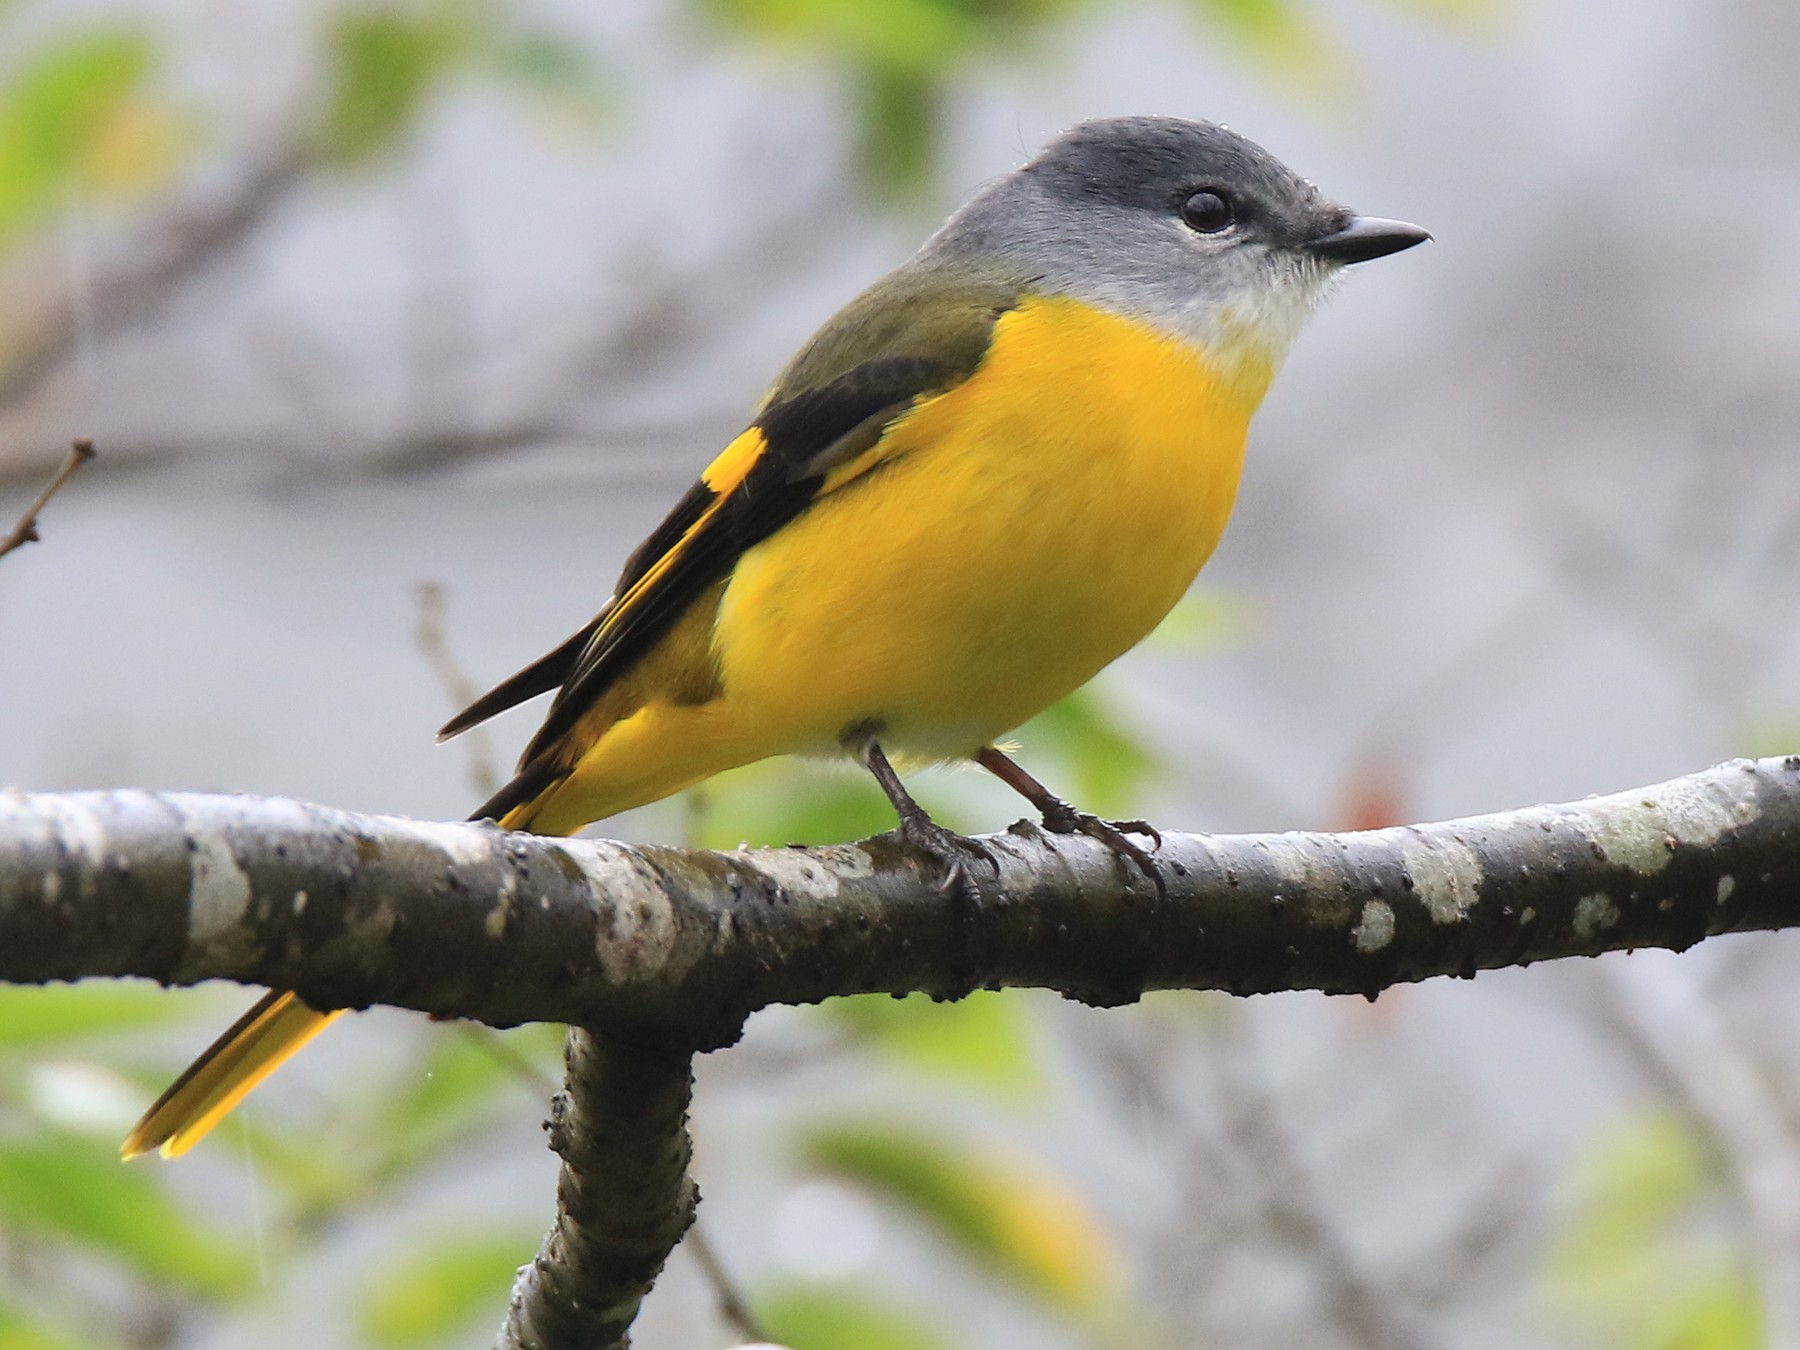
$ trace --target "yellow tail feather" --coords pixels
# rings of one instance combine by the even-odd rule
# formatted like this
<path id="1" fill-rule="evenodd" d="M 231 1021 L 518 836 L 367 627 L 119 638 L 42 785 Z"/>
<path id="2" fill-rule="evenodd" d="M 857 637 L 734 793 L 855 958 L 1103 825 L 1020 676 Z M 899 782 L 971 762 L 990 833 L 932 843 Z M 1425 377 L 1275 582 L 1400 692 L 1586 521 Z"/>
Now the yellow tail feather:
<path id="1" fill-rule="evenodd" d="M 224 1118 L 249 1092 L 343 1012 L 317 1012 L 291 994 L 273 992 L 263 998 L 198 1057 L 145 1114 L 121 1146 L 121 1157 L 127 1160 L 155 1149 L 166 1159 L 182 1155 Z"/>

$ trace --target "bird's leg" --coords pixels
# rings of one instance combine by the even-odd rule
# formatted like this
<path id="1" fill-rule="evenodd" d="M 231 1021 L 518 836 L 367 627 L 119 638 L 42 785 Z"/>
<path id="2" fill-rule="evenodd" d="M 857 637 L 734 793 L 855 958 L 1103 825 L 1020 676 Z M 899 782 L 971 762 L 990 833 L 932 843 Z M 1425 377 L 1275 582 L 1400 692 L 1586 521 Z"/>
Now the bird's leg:
<path id="1" fill-rule="evenodd" d="M 936 860 L 943 872 L 941 887 L 946 892 L 957 891 L 978 899 L 980 894 L 969 872 L 968 862 L 971 857 L 978 858 L 998 875 L 999 866 L 991 851 L 977 841 L 960 835 L 936 823 L 906 790 L 878 742 L 870 739 L 863 750 L 862 758 L 899 816 L 901 837 Z"/>
<path id="2" fill-rule="evenodd" d="M 976 754 L 976 762 L 1018 793 L 1040 812 L 1044 827 L 1051 832 L 1064 834 L 1083 833 L 1107 845 L 1116 854 L 1133 862 L 1162 892 L 1166 886 L 1149 853 L 1125 836 L 1127 831 L 1149 837 L 1156 848 L 1162 846 L 1161 834 L 1145 820 L 1108 821 L 1076 809 L 1055 795 L 1017 763 L 993 746 L 986 746 Z"/>

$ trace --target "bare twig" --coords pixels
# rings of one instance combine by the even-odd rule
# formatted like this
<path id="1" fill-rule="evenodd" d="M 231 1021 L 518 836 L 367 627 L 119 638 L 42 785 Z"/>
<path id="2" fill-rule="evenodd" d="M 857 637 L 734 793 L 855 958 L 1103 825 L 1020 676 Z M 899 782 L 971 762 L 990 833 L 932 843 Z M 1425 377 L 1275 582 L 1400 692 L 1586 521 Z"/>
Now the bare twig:
<path id="1" fill-rule="evenodd" d="M 1429 1342 L 1399 1307 L 1398 1290 L 1384 1287 L 1368 1275 L 1319 1195 L 1254 1054 L 1241 1031 L 1228 1021 L 1225 1047 L 1228 1051 L 1218 1080 L 1227 1133 L 1238 1155 L 1256 1179 L 1263 1223 L 1275 1239 L 1302 1256 L 1317 1276 L 1327 1316 L 1350 1344 L 1366 1350 L 1422 1350 Z"/>
<path id="2" fill-rule="evenodd" d="M 1660 953 L 1648 952 L 1609 966 L 1612 1027 L 1685 1118 L 1714 1149 L 1745 1216 L 1762 1298 L 1763 1333 L 1771 1350 L 1800 1350 L 1800 1153 L 1781 1106 L 1713 1002 L 1686 968 Z"/>
<path id="3" fill-rule="evenodd" d="M 464 671 L 444 635 L 445 593 L 442 585 L 434 580 L 416 583 L 414 590 L 417 609 L 414 637 L 415 644 L 448 696 L 451 712 L 457 712 L 473 703 L 481 692 Z M 468 754 L 468 776 L 477 796 L 484 800 L 493 795 L 501 783 L 491 738 L 486 726 L 476 726 L 465 733 L 463 738 Z"/>
<path id="4" fill-rule="evenodd" d="M 1107 1037 L 1102 1065 L 1122 1087 L 1121 1096 L 1147 1115 L 1180 1151 L 1179 1165 L 1195 1198 L 1181 1208 L 1183 1237 L 1192 1237 L 1190 1216 L 1201 1212 L 1217 1216 L 1222 1207 L 1216 1199 L 1196 1193 L 1227 1176 L 1242 1183 L 1243 1227 L 1260 1231 L 1304 1266 L 1318 1289 L 1325 1319 L 1346 1343 L 1362 1350 L 1420 1350 L 1426 1343 L 1399 1306 L 1402 1292 L 1368 1273 L 1317 1193 L 1264 1074 L 1234 1016 L 1226 1016 L 1216 1043 L 1225 1053 L 1213 1099 L 1223 1111 L 1223 1133 L 1218 1137 L 1199 1126 L 1168 1089 L 1171 1073 L 1154 1062 L 1144 1046 L 1121 1034 Z M 1217 1261 L 1184 1261 L 1184 1286 L 1208 1277 Z"/>
<path id="5" fill-rule="evenodd" d="M 479 1023 L 463 1021 L 454 1024 L 466 1041 L 486 1054 L 517 1081 L 538 1096 L 546 1099 L 554 1094 L 558 1086 L 555 1079 L 501 1038 L 494 1029 Z"/>
<path id="6" fill-rule="evenodd" d="M 64 462 L 8 534 L 0 538 L 0 558 L 28 543 L 40 540 L 38 517 L 47 504 L 71 477 L 85 464 L 96 457 L 97 452 L 90 440 L 84 438 L 74 440 Z"/>
<path id="7" fill-rule="evenodd" d="M 87 319 L 97 331 L 106 332 L 146 316 L 192 275 L 228 254 L 268 219 L 316 165 L 317 157 L 309 138 L 296 132 L 267 144 L 244 164 L 224 191 L 211 190 L 179 204 L 145 227 L 124 261 L 95 278 Z M 73 307 L 59 295 L 44 304 L 25 326 L 0 335 L 0 408 L 26 399 L 59 372 L 76 349 L 79 335 Z"/>
<path id="8" fill-rule="evenodd" d="M 296 405 L 297 419 L 334 447 L 330 471 L 387 476 L 439 470 L 559 439 L 643 447 L 676 444 L 685 452 L 733 430 L 745 409 L 721 401 L 673 424 L 629 425 L 602 415 L 606 397 L 705 344 L 779 293 L 796 273 L 817 267 L 824 236 L 853 237 L 853 230 L 831 231 L 828 222 L 850 216 L 856 199 L 840 175 L 783 194 L 777 209 L 723 237 L 717 251 L 697 261 L 663 258 L 649 250 L 628 269 L 633 283 L 622 300 L 581 305 L 578 313 L 604 319 L 562 351 L 532 363 L 530 386 L 497 421 L 412 422 L 388 435 L 370 435 L 358 425 L 339 426 L 324 397 L 336 381 L 308 378 L 307 366 L 337 355 L 333 366 L 353 364 L 350 355 L 313 340 L 296 356 L 284 350 L 293 343 L 252 341 L 251 353 Z M 317 167 L 303 143 L 277 146 L 243 171 L 235 191 L 197 205 L 147 235 L 125 264 L 95 280 L 93 318 L 101 332 L 148 314 L 217 253 L 239 244 Z M 61 370 L 74 349 L 74 329 L 66 303 L 58 296 L 21 337 L 0 332 L 0 408 L 34 391 Z M 172 459 L 217 452 L 217 446 L 188 435 L 176 441 L 108 447 L 134 459 Z M 805 176 L 782 160 L 783 180 L 803 181 Z"/>
<path id="9" fill-rule="evenodd" d="M 696 1223 L 688 1232 L 684 1244 L 713 1288 L 721 1318 L 728 1327 L 746 1341 L 760 1344 L 772 1340 L 761 1328 L 747 1302 L 734 1283 L 712 1243 Z"/>
<path id="10" fill-rule="evenodd" d="M 1539 1169 L 1526 1159 L 1515 1159 L 1496 1168 L 1488 1182 L 1468 1204 L 1465 1216 L 1431 1252 L 1399 1278 L 1399 1286 L 1416 1306 L 1429 1311 L 1437 1311 L 1468 1294 L 1471 1284 L 1485 1273 L 1490 1273 L 1497 1257 L 1521 1239 L 1543 1200 L 1543 1178 Z"/>
<path id="11" fill-rule="evenodd" d="M 1177 1067 L 1175 1039 L 1157 1024 L 1124 1028 L 1111 1021 L 1084 1019 L 1076 1023 L 1103 1079 L 1110 1082 L 1112 1103 L 1135 1133 L 1161 1137 L 1174 1155 L 1171 1162 L 1183 1199 L 1174 1209 L 1180 1217 L 1150 1248 L 1164 1278 L 1155 1279 L 1153 1287 L 1168 1290 L 1189 1307 L 1204 1308 L 1226 1271 L 1218 1253 L 1254 1221 L 1231 1184 L 1236 1180 L 1225 1139 L 1200 1126 L 1170 1090 L 1186 1066 Z M 1185 1339 L 1197 1343 L 1207 1339 L 1196 1327 Z M 1204 1215 L 1204 1222 L 1188 1222 L 1189 1215 Z"/>

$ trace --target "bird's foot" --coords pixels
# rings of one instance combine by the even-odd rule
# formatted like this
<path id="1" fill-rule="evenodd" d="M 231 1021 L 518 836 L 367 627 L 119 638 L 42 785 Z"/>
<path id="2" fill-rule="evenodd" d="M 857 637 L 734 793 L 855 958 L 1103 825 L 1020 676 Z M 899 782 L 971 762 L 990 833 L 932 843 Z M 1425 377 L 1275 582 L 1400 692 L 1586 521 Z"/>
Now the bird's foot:
<path id="1" fill-rule="evenodd" d="M 999 874 L 999 864 L 992 851 L 979 841 L 958 834 L 938 824 L 921 812 L 903 814 L 898 832 L 902 839 L 933 859 L 940 873 L 939 890 L 947 894 L 959 894 L 979 903 L 980 890 L 970 869 L 972 863 L 980 862 L 997 878 Z"/>
<path id="2" fill-rule="evenodd" d="M 899 837 L 933 859 L 942 875 L 938 887 L 944 894 L 960 895 L 978 908 L 982 897 L 970 869 L 971 860 L 979 860 L 998 878 L 1000 870 L 997 859 L 985 845 L 938 825 L 907 792 L 879 743 L 871 738 L 862 752 L 868 766 L 899 817 Z"/>
<path id="3" fill-rule="evenodd" d="M 1042 811 L 1043 826 L 1051 832 L 1062 834 L 1082 834 L 1104 843 L 1116 855 L 1129 860 L 1156 886 L 1159 894 L 1166 894 L 1166 885 L 1150 853 L 1127 837 L 1127 832 L 1151 838 L 1153 848 L 1160 848 L 1162 843 L 1160 832 L 1145 820 L 1107 820 L 1079 810 L 1060 800 L 1053 799 Z"/>

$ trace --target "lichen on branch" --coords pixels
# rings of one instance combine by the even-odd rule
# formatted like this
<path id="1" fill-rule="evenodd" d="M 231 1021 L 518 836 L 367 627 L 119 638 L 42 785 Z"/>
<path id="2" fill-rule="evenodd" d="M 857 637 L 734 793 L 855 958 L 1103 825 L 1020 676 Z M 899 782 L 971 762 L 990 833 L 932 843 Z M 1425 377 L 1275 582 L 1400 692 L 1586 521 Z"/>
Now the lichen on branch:
<path id="1" fill-rule="evenodd" d="M 217 977 L 296 990 L 319 1007 L 385 1003 L 502 1026 L 538 1019 L 688 1038 L 699 1049 L 728 1042 L 755 1008 L 865 991 L 951 996 L 981 987 L 1033 984 L 1098 1004 L 1127 1001 L 1150 989 L 1201 988 L 1247 993 L 1294 989 L 1373 993 L 1392 983 L 1640 945 L 1681 948 L 1715 933 L 1800 925 L 1800 759 L 1741 761 L 1643 789 L 1572 803 L 1371 832 L 1209 836 L 1165 832 L 1157 857 L 1165 893 L 1096 842 L 1019 825 L 984 840 L 999 864 L 976 898 L 940 891 L 930 862 L 886 835 L 856 844 L 722 853 L 510 834 L 485 824 L 444 824 L 348 813 L 286 800 L 137 792 L 0 795 L 0 979 L 17 982 L 134 974 L 180 985 Z"/>
<path id="2" fill-rule="evenodd" d="M 686 1174 L 692 1053 L 730 1043 L 756 1008 L 866 991 L 954 996 L 982 986 L 1041 985 L 1093 1003 L 1125 1003 L 1154 988 L 1376 992 L 1392 983 L 1637 946 L 1684 948 L 1712 934 L 1800 925 L 1800 758 L 1740 761 L 1642 789 L 1565 804 L 1371 832 L 1206 836 L 1165 831 L 1155 856 L 1161 888 L 1098 841 L 1023 824 L 983 840 L 997 867 L 975 895 L 944 891 L 934 862 L 887 835 L 850 845 L 721 853 L 509 834 L 489 824 L 445 824 L 354 814 L 282 799 L 139 792 L 0 794 L 0 980 L 22 983 L 132 974 L 179 985 L 217 977 L 295 990 L 320 1009 L 384 1003 L 505 1026 L 532 1019 L 572 1023 L 567 1086 L 551 1116 L 552 1144 L 564 1160 L 555 1225 L 517 1283 L 499 1343 L 506 1350 L 624 1350 L 640 1302 L 693 1216 L 697 1196 Z"/>

